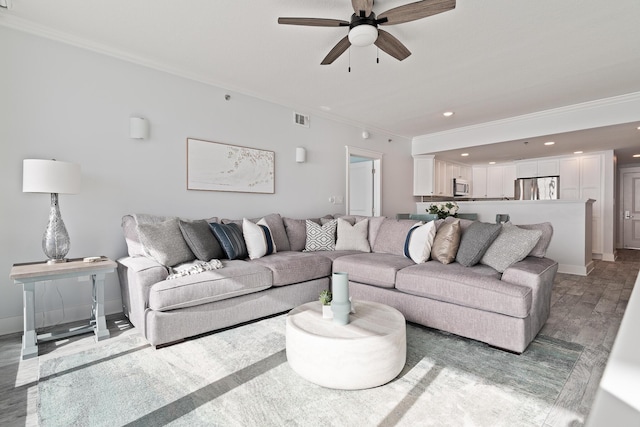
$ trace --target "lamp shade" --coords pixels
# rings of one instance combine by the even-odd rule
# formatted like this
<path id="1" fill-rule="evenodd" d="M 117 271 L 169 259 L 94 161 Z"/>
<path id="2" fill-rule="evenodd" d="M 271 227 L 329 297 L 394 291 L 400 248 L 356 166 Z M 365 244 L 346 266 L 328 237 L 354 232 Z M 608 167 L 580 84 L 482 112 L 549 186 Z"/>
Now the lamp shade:
<path id="1" fill-rule="evenodd" d="M 23 159 L 23 192 L 47 193 L 70 194 L 75 194 L 80 192 L 80 182 L 81 172 L 79 164 L 61 161 L 38 159 Z"/>
<path id="2" fill-rule="evenodd" d="M 366 24 L 362 24 L 352 28 L 349 32 L 348 36 L 349 42 L 353 45 L 362 47 L 371 45 L 376 41 L 378 36 L 378 32 L 377 28 L 371 25 Z"/>

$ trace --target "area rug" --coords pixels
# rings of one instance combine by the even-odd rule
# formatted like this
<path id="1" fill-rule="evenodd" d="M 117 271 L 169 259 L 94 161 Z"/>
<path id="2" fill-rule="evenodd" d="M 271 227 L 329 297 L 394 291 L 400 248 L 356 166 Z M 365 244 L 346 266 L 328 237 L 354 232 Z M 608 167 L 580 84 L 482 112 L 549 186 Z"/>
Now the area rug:
<path id="1" fill-rule="evenodd" d="M 40 426 L 159 426 L 163 425 L 182 426 L 447 426 L 542 426 L 582 351 L 581 346 L 540 335 L 522 355 L 511 354 L 474 341 L 411 324 L 407 325 L 407 364 L 397 379 L 383 386 L 361 391 L 345 391 L 323 388 L 300 378 L 287 364 L 285 349 L 285 315 L 197 338 L 159 350 L 152 349 L 138 334 L 112 339 L 109 344 L 72 355 L 46 360 L 40 365 L 38 413 Z"/>

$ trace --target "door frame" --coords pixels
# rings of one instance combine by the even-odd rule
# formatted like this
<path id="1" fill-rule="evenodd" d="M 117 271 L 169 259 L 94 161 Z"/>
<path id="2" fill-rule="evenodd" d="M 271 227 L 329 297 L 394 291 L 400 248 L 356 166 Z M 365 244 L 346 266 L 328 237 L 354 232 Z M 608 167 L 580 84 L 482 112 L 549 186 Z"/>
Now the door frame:
<path id="1" fill-rule="evenodd" d="M 624 248 L 625 241 L 624 230 L 624 184 L 624 175 L 631 173 L 640 173 L 640 164 L 636 164 L 634 165 L 630 165 L 627 167 L 618 167 L 618 193 L 619 191 L 618 216 L 617 220 L 618 226 L 617 228 L 618 232 L 618 237 L 617 248 Z"/>
<path id="2" fill-rule="evenodd" d="M 368 158 L 374 161 L 374 165 L 376 169 L 376 173 L 374 175 L 374 212 L 376 216 L 381 216 L 382 170 L 382 161 L 383 153 L 371 150 L 350 146 L 345 146 L 346 152 L 345 162 L 346 178 L 346 198 L 345 196 L 346 214 L 348 215 L 350 211 L 350 172 L 349 168 L 350 158 L 353 154 L 353 156 Z"/>

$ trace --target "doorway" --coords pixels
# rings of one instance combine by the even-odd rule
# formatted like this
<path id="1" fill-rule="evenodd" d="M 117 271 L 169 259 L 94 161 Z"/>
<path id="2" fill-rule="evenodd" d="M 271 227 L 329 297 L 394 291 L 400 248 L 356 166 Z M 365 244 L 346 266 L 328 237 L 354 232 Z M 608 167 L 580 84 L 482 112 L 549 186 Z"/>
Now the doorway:
<path id="1" fill-rule="evenodd" d="M 623 223 L 622 227 L 623 231 L 623 247 L 630 249 L 640 249 L 640 172 L 623 172 L 622 177 L 622 208 L 623 214 L 622 218 Z"/>
<path id="2" fill-rule="evenodd" d="M 381 216 L 381 189 L 382 153 L 354 147 L 346 146 L 346 175 L 347 179 L 346 188 L 346 215 Z"/>

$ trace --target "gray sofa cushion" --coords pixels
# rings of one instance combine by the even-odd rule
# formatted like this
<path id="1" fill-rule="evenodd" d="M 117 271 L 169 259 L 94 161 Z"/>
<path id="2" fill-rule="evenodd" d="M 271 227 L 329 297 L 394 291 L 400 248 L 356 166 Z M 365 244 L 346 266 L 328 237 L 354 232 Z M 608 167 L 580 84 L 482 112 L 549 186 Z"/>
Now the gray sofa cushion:
<path id="1" fill-rule="evenodd" d="M 257 259 L 252 260 L 251 262 L 267 268 L 272 272 L 272 282 L 273 286 L 281 286 L 293 284 L 329 276 L 331 273 L 331 259 L 314 253 L 306 253 L 300 252 L 288 251 L 286 252 L 280 252 Z"/>
<path id="2" fill-rule="evenodd" d="M 285 228 L 290 244 L 290 249 L 293 251 L 300 251 L 304 250 L 306 241 L 306 223 L 304 219 L 295 219 L 284 217 L 283 220 Z M 318 221 L 313 222 L 319 222 L 319 218 Z"/>
<path id="3" fill-rule="evenodd" d="M 224 252 L 217 239 L 213 234 L 208 222 L 204 220 L 188 221 L 179 220 L 179 227 L 185 241 L 197 259 L 204 261 L 209 261 L 213 259 L 219 259 L 224 257 Z"/>
<path id="4" fill-rule="evenodd" d="M 531 309 L 532 293 L 529 287 L 508 283 L 500 280 L 500 274 L 488 266 L 479 265 L 469 268 L 456 263 L 446 265 L 432 261 L 411 266 L 397 272 L 396 289 L 411 294 L 459 305 L 520 318 L 524 318 L 528 316 Z"/>
<path id="5" fill-rule="evenodd" d="M 138 224 L 138 231 L 141 242 L 146 250 L 156 261 L 165 266 L 171 267 L 186 262 L 193 260 L 195 256 L 188 246 L 183 237 L 179 227 L 177 218 L 173 218 L 162 222 L 156 223 Z"/>
<path id="6" fill-rule="evenodd" d="M 411 220 L 398 220 L 385 218 L 379 228 L 373 247 L 373 252 L 380 253 L 385 253 L 404 256 L 404 246 L 408 232 L 419 221 Z"/>
<path id="7" fill-rule="evenodd" d="M 457 262 L 467 267 L 473 266 L 478 263 L 488 248 L 498 236 L 501 230 L 502 225 L 479 222 L 475 222 L 462 232 L 460 243 L 456 257 Z"/>
<path id="8" fill-rule="evenodd" d="M 487 265 L 502 273 L 511 265 L 525 258 L 536 245 L 543 231 L 539 230 L 529 230 L 523 229 L 509 223 L 502 225 L 501 232 L 495 240 L 489 247 L 479 262 Z"/>
<path id="9" fill-rule="evenodd" d="M 545 257 L 547 249 L 551 241 L 553 234 L 553 225 L 549 222 L 544 223 L 534 224 L 520 225 L 516 225 L 520 228 L 528 230 L 540 230 L 542 234 L 537 244 L 531 251 L 528 255 L 540 258 Z"/>
<path id="10" fill-rule="evenodd" d="M 238 260 L 222 260 L 224 267 L 220 269 L 204 272 L 197 274 L 159 282 L 151 287 L 149 295 L 149 309 L 163 311 L 195 306 L 260 291 L 271 287 L 272 275 L 270 270 L 260 265 Z"/>
<path id="11" fill-rule="evenodd" d="M 138 256 L 144 256 L 149 255 L 145 250 L 140 238 L 138 230 L 138 223 L 152 223 L 150 224 L 159 223 L 165 221 L 171 217 L 143 214 L 123 215 L 121 226 L 123 227 L 123 232 L 127 246 L 129 256 L 133 257 Z"/>
<path id="12" fill-rule="evenodd" d="M 345 272 L 350 276 L 348 280 L 386 288 L 393 288 L 396 280 L 396 273 L 400 270 L 414 264 L 412 260 L 407 258 L 402 255 L 397 255 L 381 253 L 362 253 L 360 254 L 344 256 L 338 258 L 333 261 L 333 272 Z"/>

